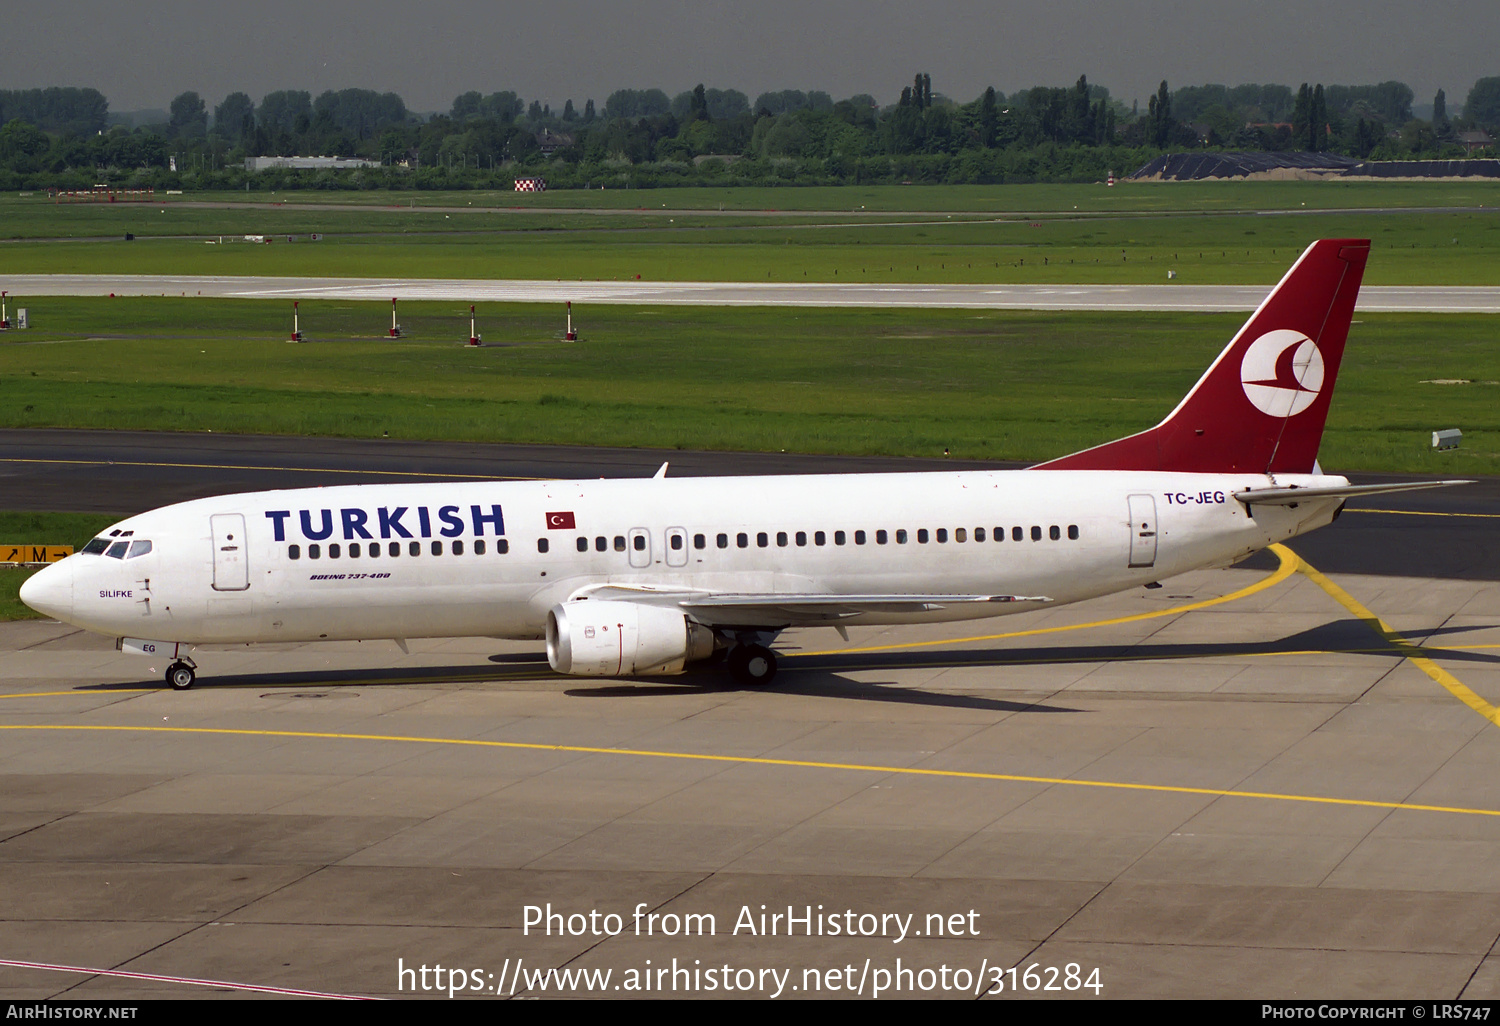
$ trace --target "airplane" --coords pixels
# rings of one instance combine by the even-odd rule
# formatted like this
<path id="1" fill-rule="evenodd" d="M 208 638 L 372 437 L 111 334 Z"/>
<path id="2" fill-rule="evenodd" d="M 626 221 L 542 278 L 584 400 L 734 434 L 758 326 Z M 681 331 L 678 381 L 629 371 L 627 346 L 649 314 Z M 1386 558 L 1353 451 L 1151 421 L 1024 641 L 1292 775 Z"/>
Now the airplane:
<path id="1" fill-rule="evenodd" d="M 1357 486 L 1321 470 L 1316 458 L 1369 249 L 1369 240 L 1331 239 L 1311 244 L 1175 409 L 1153 428 L 1024 470 L 668 479 L 665 466 L 651 479 L 357 485 L 228 495 L 180 503 L 127 518 L 22 584 L 21 601 L 44 615 L 115 638 L 121 651 L 171 660 L 165 678 L 177 690 L 194 686 L 198 645 L 388 639 L 479 637 L 545 640 L 549 664 L 557 673 L 596 677 L 672 674 L 721 660 L 743 686 L 766 686 L 778 673 L 773 641 L 789 627 L 847 627 L 961 621 L 1042 609 L 1140 587 L 1195 569 L 1226 567 L 1265 547 L 1333 522 L 1350 497 L 1466 482 L 1426 481 Z"/>

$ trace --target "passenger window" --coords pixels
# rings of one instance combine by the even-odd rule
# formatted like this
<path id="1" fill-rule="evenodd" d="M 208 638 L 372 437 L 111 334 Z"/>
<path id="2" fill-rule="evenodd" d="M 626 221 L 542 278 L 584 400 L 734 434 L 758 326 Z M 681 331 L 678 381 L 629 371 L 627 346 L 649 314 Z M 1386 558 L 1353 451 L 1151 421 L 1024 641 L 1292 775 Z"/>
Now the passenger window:
<path id="1" fill-rule="evenodd" d="M 896 532 L 896 540 L 897 544 L 906 544 L 908 540 L 907 532 L 906 529 L 898 529 Z"/>
<path id="2" fill-rule="evenodd" d="M 110 557 L 118 559 L 123 559 L 130 546 L 130 542 L 126 541 L 121 541 L 113 543 L 105 554 Z"/>
<path id="3" fill-rule="evenodd" d="M 1042 537 L 1042 532 L 1040 526 L 1033 525 L 1031 528 L 1031 539 L 1034 541 L 1039 541 Z"/>
<path id="4" fill-rule="evenodd" d="M 589 546 L 588 539 L 580 535 L 576 540 L 576 550 L 581 553 L 587 553 Z"/>
<path id="5" fill-rule="evenodd" d="M 482 539 L 476 539 L 474 547 L 474 553 L 477 555 L 484 555 L 486 552 L 486 542 Z"/>
<path id="6" fill-rule="evenodd" d="M 421 544 L 417 541 L 413 541 L 409 543 L 409 554 L 414 557 L 421 555 Z"/>
<path id="7" fill-rule="evenodd" d="M 380 544 L 372 542 L 368 547 L 368 554 L 370 558 L 378 558 L 380 555 Z"/>
<path id="8" fill-rule="evenodd" d="M 1024 529 L 1019 526 L 1012 527 L 1012 540 L 1016 541 L 1020 541 L 1024 540 Z"/>
<path id="9" fill-rule="evenodd" d="M 740 548 L 747 548 L 749 543 L 748 535 L 742 532 L 737 534 L 737 546 Z"/>
<path id="10" fill-rule="evenodd" d="M 1053 524 L 1049 529 L 1049 535 L 1051 540 L 1060 540 L 1061 536 L 1061 532 L 1059 526 Z"/>
<path id="11" fill-rule="evenodd" d="M 948 539 L 948 534 L 947 529 L 936 529 L 936 541 L 939 543 L 946 543 Z"/>
<path id="12" fill-rule="evenodd" d="M 706 548 L 706 536 L 700 533 L 694 535 L 694 549 L 701 550 Z"/>
<path id="13" fill-rule="evenodd" d="M 388 555 L 392 557 L 399 557 L 401 553 L 400 544 L 393 541 L 388 543 Z"/>
<path id="14" fill-rule="evenodd" d="M 866 532 L 862 530 L 857 530 L 854 536 L 856 546 L 857 545 L 862 545 L 866 544 Z"/>
<path id="15" fill-rule="evenodd" d="M 288 547 L 288 558 L 291 560 L 299 560 L 301 556 L 300 546 L 296 544 L 293 544 Z"/>
<path id="16" fill-rule="evenodd" d="M 498 538 L 495 543 L 496 553 L 501 555 L 508 554 L 509 548 L 508 543 L 508 539 L 502 538 Z"/>
<path id="17" fill-rule="evenodd" d="M 443 554 L 443 542 L 436 540 L 431 542 L 431 554 L 435 556 L 439 556 Z"/>
<path id="18" fill-rule="evenodd" d="M 603 536 L 599 536 L 595 538 L 595 550 L 602 553 L 608 551 L 609 546 L 607 537 Z"/>
<path id="19" fill-rule="evenodd" d="M 336 543 L 328 545 L 328 558 L 333 559 L 340 558 L 341 552 L 341 546 Z"/>
<path id="20" fill-rule="evenodd" d="M 683 548 L 684 538 L 679 534 L 672 534 L 669 539 L 669 547 L 674 551 L 678 551 Z"/>
<path id="21" fill-rule="evenodd" d="M 716 537 L 716 544 L 719 549 L 725 549 L 729 547 L 729 539 L 727 533 L 719 533 Z"/>
<path id="22" fill-rule="evenodd" d="M 986 533 L 984 528 L 980 527 L 976 527 L 974 530 L 974 540 L 977 542 L 984 542 L 986 539 Z M 962 542 L 962 537 L 958 539 Z"/>
<path id="23" fill-rule="evenodd" d="M 135 558 L 152 552 L 152 542 L 148 540 L 138 540 L 131 543 L 129 554 L 127 558 Z"/>
<path id="24" fill-rule="evenodd" d="M 929 533 L 927 529 L 919 529 L 917 533 L 917 540 L 919 543 L 926 544 L 929 540 Z"/>
<path id="25" fill-rule="evenodd" d="M 818 546 L 822 546 L 826 544 L 826 534 L 822 531 L 817 531 L 814 535 L 814 543 Z"/>
<path id="26" fill-rule="evenodd" d="M 883 545 L 887 544 L 888 538 L 887 530 L 881 529 L 876 531 L 876 544 Z"/>
<path id="27" fill-rule="evenodd" d="M 783 532 L 777 532 L 777 545 L 780 547 L 784 547 L 788 545 L 789 539 L 786 532 L 782 531 Z"/>
<path id="28" fill-rule="evenodd" d="M 807 543 L 807 535 L 805 531 L 798 531 L 795 536 L 796 544 L 800 547 L 805 547 Z"/>
<path id="29" fill-rule="evenodd" d="M 321 554 L 319 544 L 308 544 L 308 559 L 319 559 Z"/>
<path id="30" fill-rule="evenodd" d="M 348 553 L 350 558 L 357 558 L 361 556 L 361 547 L 359 543 L 350 543 Z"/>
<path id="31" fill-rule="evenodd" d="M 769 535 L 765 532 L 757 532 L 757 546 L 763 548 L 768 547 L 769 543 Z"/>
<path id="32" fill-rule="evenodd" d="M 842 546 L 846 544 L 846 535 L 844 531 L 841 530 L 834 533 L 834 541 L 836 546 Z"/>
<path id="33" fill-rule="evenodd" d="M 614 550 L 618 552 L 624 552 L 626 549 L 626 541 L 624 536 L 614 536 L 613 543 Z"/>
<path id="34" fill-rule="evenodd" d="M 547 538 L 544 537 L 537 540 L 537 551 L 544 554 L 549 551 L 549 542 Z"/>
<path id="35" fill-rule="evenodd" d="M 464 542 L 461 540 L 454 540 L 451 544 L 451 551 L 453 555 L 463 555 L 464 551 Z"/>
<path id="36" fill-rule="evenodd" d="M 637 551 L 644 551 L 646 548 L 646 537 L 643 535 L 636 535 L 632 540 L 633 548 Z"/>
<path id="37" fill-rule="evenodd" d="M 959 528 L 954 530 L 954 542 L 963 543 L 967 541 L 967 535 L 966 530 L 962 528 Z"/>

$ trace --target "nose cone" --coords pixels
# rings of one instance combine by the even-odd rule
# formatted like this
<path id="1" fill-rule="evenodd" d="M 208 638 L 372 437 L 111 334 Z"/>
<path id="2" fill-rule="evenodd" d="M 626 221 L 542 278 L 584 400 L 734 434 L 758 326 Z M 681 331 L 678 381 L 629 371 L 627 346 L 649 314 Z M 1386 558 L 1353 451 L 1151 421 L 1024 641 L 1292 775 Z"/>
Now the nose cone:
<path id="1" fill-rule="evenodd" d="M 64 621 L 71 621 L 74 609 L 73 592 L 73 568 L 67 565 L 68 559 L 44 568 L 23 582 L 19 591 L 21 601 L 37 612 Z"/>

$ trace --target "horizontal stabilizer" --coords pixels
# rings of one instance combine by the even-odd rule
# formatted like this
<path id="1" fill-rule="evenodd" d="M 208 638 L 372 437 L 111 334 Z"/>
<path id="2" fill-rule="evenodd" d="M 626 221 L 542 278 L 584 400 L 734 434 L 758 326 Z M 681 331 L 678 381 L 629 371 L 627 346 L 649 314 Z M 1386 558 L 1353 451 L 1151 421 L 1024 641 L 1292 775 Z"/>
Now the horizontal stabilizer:
<path id="1" fill-rule="evenodd" d="M 1233 498 L 1248 505 L 1291 505 L 1314 499 L 1335 497 L 1342 498 L 1469 484 L 1475 483 L 1471 480 L 1439 480 L 1429 481 L 1300 488 L 1302 487 L 1250 489 L 1231 493 Z"/>

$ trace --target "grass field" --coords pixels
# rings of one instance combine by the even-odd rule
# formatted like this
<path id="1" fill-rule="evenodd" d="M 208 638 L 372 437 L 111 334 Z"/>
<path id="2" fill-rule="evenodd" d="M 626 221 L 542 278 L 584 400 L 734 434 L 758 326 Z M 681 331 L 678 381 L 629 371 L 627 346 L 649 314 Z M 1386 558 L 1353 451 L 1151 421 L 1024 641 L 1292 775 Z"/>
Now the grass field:
<path id="1" fill-rule="evenodd" d="M 68 298 L 43 300 L 32 315 L 39 328 L 0 343 L 1 425 L 238 432 L 881 454 L 1041 460 L 1145 428 L 1168 412 L 1244 320 L 1240 315 L 601 307 L 577 311 L 582 340 L 560 344 L 561 310 L 497 304 L 479 311 L 486 347 L 469 350 L 466 306 L 404 303 L 401 318 L 411 338 L 383 341 L 389 307 L 374 303 L 303 303 L 303 327 L 314 342 L 288 345 L 289 304 L 268 301 Z M 1328 469 L 1497 473 L 1500 466 L 1500 347 L 1495 346 L 1493 317 L 1382 315 L 1365 317 L 1354 328 L 1321 458 Z M 1432 429 L 1463 428 L 1464 449 L 1435 455 L 1427 446 Z M 1430 379 L 1470 379 L 1468 386 L 1423 384 Z"/>
<path id="2" fill-rule="evenodd" d="M 1366 279 L 1369 284 L 1500 285 L 1500 183 L 1139 183 L 1111 190 L 1089 186 L 738 190 L 647 190 L 653 213 L 618 207 L 619 193 L 288 193 L 284 204 L 227 207 L 205 207 L 193 196 L 145 206 L 54 205 L 42 197 L 0 197 L 0 276 L 17 273 L 123 273 L 414 277 L 878 282 L 1165 283 L 1169 269 L 1180 283 L 1270 284 L 1314 237 L 1371 237 L 1376 246 Z M 814 212 L 820 203 L 849 213 L 783 217 L 754 205 L 789 196 Z M 220 236 L 242 238 L 245 233 L 283 236 L 276 245 L 218 244 Z M 319 243 L 304 240 L 313 231 L 328 236 Z M 565 201 L 584 211 L 558 210 Z"/>
<path id="3" fill-rule="evenodd" d="M 191 238 L 56 242 L 28 241 L 0 244 L 0 275 L 20 273 L 314 276 L 421 278 L 635 279 L 665 280 L 1034 283 L 1166 283 L 1169 269 L 1182 284 L 1272 284 L 1313 238 L 1370 237 L 1374 243 L 1367 284 L 1500 285 L 1500 211 L 1413 215 L 1376 214 L 1242 215 L 991 223 L 730 226 L 368 235 L 265 245 L 218 245 Z"/>
<path id="4" fill-rule="evenodd" d="M 1478 206 L 1500 204 L 1500 182 L 1478 179 L 1467 181 L 1394 182 L 1292 181 L 1121 182 L 1113 188 L 1098 184 L 953 185 L 630 189 L 564 190 L 539 193 L 500 191 L 415 192 L 328 192 L 308 190 L 268 194 L 231 192 L 194 194 L 183 198 L 225 202 L 269 199 L 289 205 L 391 205 L 504 207 L 534 210 L 559 209 L 624 210 L 646 208 L 684 210 L 800 211 L 1057 212 L 1256 210 Z"/>

